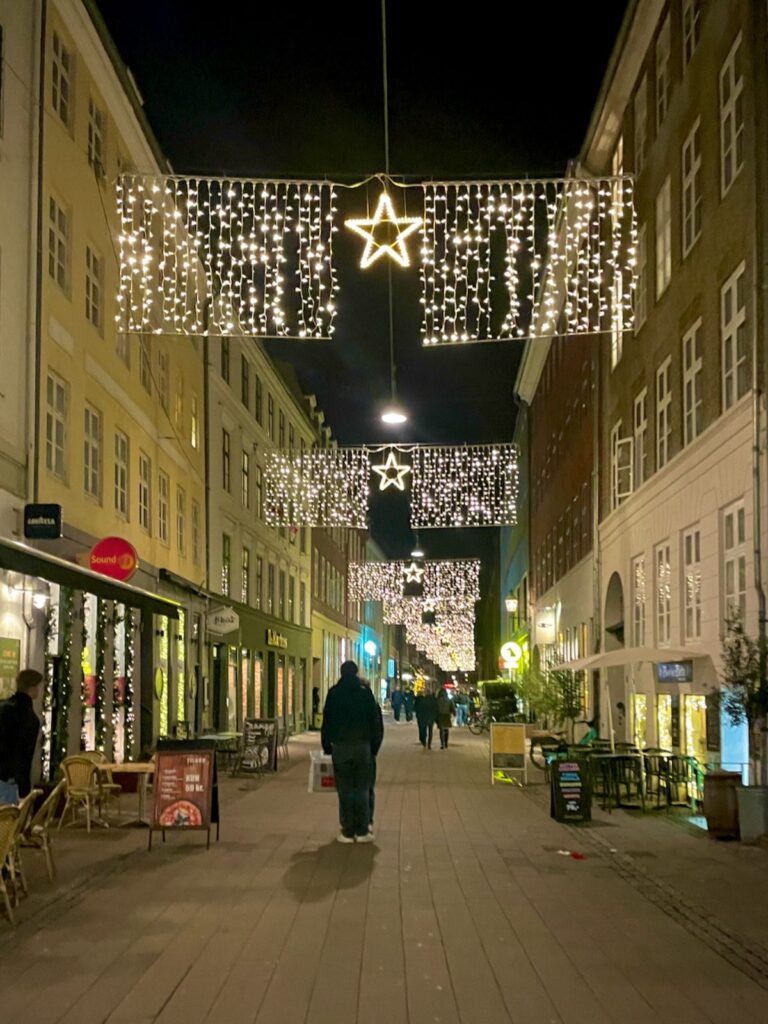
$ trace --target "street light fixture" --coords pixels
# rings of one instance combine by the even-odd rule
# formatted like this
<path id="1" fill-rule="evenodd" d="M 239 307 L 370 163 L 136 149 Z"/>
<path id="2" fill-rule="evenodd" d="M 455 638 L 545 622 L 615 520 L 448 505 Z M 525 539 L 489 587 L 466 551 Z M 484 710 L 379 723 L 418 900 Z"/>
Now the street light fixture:
<path id="1" fill-rule="evenodd" d="M 505 600 L 505 605 L 506 609 L 509 614 L 515 614 L 518 609 L 518 599 L 510 592 L 509 596 Z"/>
<path id="2" fill-rule="evenodd" d="M 383 411 L 381 415 L 381 421 L 389 425 L 399 425 L 405 423 L 409 419 L 407 415 L 401 407 L 390 403 Z"/>

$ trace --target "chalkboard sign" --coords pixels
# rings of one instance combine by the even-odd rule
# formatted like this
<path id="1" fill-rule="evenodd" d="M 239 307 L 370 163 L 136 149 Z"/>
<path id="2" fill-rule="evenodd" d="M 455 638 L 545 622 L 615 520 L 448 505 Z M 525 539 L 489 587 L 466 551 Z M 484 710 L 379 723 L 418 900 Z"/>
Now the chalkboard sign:
<path id="1" fill-rule="evenodd" d="M 162 832 L 165 841 L 165 831 L 207 831 L 207 846 L 209 846 L 211 824 L 216 824 L 218 841 L 219 829 L 218 783 L 216 768 L 216 742 L 203 740 L 159 740 L 155 757 L 153 814 L 149 834 L 149 850 L 152 846 L 152 832 L 158 830 Z"/>
<path id="2" fill-rule="evenodd" d="M 525 757 L 526 751 L 526 728 L 524 723 L 505 722 L 501 723 L 493 722 L 490 729 L 491 782 L 502 781 L 509 781 L 508 775 L 525 785 L 527 782 L 527 774 Z"/>
<path id="3" fill-rule="evenodd" d="M 266 770 L 277 771 L 277 753 L 278 719 L 257 719 L 244 719 L 243 726 L 243 732 L 240 748 L 232 774 L 260 772 Z"/>
<path id="4" fill-rule="evenodd" d="M 588 762 L 584 760 L 569 759 L 567 760 L 554 760 L 550 766 L 551 794 L 551 816 L 557 820 L 562 822 L 591 820 L 591 787 Z"/>

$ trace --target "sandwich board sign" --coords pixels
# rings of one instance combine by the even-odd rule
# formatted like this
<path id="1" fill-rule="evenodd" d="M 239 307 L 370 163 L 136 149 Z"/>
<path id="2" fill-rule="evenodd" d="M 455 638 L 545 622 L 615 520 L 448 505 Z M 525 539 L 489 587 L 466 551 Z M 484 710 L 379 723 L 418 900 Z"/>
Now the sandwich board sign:
<path id="1" fill-rule="evenodd" d="M 492 722 L 490 728 L 491 782 L 502 781 L 515 781 L 523 785 L 527 785 L 526 750 L 526 730 L 525 723 L 504 722 L 500 723 Z"/>

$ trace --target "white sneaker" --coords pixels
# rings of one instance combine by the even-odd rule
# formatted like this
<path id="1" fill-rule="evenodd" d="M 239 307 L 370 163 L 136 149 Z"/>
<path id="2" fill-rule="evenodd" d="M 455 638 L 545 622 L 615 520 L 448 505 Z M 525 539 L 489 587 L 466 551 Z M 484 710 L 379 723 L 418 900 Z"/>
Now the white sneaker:
<path id="1" fill-rule="evenodd" d="M 374 841 L 375 837 L 372 832 L 368 832 L 365 836 L 356 836 L 355 839 L 356 843 L 370 843 Z"/>
<path id="2" fill-rule="evenodd" d="M 340 832 L 337 837 L 337 842 L 345 844 L 351 844 L 355 842 L 355 838 L 347 836 Z"/>

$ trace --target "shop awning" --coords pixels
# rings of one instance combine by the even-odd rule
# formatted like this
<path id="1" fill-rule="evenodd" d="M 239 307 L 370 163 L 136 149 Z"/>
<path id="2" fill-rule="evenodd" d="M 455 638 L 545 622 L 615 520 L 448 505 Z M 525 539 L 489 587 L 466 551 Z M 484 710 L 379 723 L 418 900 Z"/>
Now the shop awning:
<path id="1" fill-rule="evenodd" d="M 711 657 L 709 653 L 700 649 L 692 648 L 675 649 L 667 648 L 640 647 L 624 648 L 570 661 L 553 666 L 554 670 L 568 670 L 577 671 L 616 667 L 644 663 L 656 663 L 692 660 Z"/>
<path id="2" fill-rule="evenodd" d="M 0 568 L 30 576 L 35 576 L 60 585 L 87 592 L 103 598 L 127 604 L 155 614 L 177 619 L 179 606 L 176 602 L 163 598 L 130 584 L 116 581 L 53 555 L 41 552 L 27 545 L 5 539 L 0 539 Z"/>

